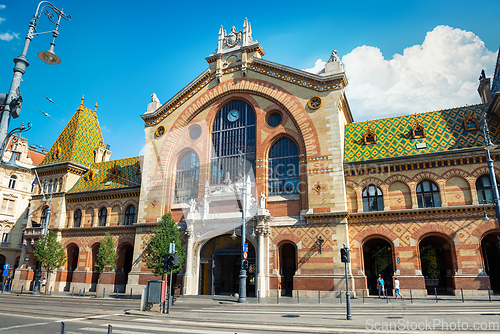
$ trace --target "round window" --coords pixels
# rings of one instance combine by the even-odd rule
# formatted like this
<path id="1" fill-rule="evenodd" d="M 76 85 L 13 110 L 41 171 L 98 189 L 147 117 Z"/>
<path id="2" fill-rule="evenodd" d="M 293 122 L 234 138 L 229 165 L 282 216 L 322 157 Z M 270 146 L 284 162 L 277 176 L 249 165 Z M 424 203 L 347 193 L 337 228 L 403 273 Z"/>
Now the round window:
<path id="1" fill-rule="evenodd" d="M 282 118 L 281 114 L 277 112 L 273 112 L 268 118 L 267 121 L 268 125 L 272 127 L 276 127 L 281 124 Z"/>
<path id="2" fill-rule="evenodd" d="M 201 136 L 202 130 L 200 126 L 196 124 L 193 124 L 189 129 L 189 136 L 191 140 L 195 140 L 199 138 Z"/>

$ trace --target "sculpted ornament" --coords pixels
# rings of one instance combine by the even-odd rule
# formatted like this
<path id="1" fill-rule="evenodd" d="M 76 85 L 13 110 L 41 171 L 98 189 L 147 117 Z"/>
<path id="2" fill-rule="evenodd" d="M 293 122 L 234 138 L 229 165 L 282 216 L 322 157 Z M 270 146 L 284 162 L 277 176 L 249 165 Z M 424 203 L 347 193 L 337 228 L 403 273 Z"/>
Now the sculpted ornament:
<path id="1" fill-rule="evenodd" d="M 236 32 L 236 28 L 233 26 L 231 29 L 231 33 L 224 38 L 224 45 L 230 48 L 231 48 L 235 47 L 239 42 L 240 44 L 241 39 L 242 31 Z"/>

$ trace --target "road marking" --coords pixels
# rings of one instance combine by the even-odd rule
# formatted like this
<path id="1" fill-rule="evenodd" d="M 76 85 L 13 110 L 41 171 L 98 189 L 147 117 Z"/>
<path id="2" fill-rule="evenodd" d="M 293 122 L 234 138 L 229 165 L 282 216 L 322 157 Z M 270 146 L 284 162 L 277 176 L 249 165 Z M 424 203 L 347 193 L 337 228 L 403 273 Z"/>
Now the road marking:
<path id="1" fill-rule="evenodd" d="M 112 332 L 118 334 L 139 334 L 137 333 L 144 334 L 153 334 L 155 333 L 149 332 L 141 332 L 124 330 L 116 329 L 114 325 L 113 328 Z M 101 326 L 106 326 L 106 328 L 90 327 L 81 328 L 79 329 L 83 331 L 100 332 L 107 333 L 107 325 L 103 325 Z"/>
<path id="2" fill-rule="evenodd" d="M 46 325 L 50 323 L 46 322 L 45 323 L 41 323 L 27 324 L 14 326 L 2 328 L 0 328 L 0 331 L 10 330 L 11 329 L 22 328 L 35 326 Z"/>

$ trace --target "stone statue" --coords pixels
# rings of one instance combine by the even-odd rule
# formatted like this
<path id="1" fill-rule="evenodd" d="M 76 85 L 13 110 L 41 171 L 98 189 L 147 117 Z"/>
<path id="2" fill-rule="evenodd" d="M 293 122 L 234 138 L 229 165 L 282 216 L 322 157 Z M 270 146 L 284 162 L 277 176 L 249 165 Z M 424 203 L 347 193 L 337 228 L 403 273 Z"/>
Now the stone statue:
<path id="1" fill-rule="evenodd" d="M 190 213 L 195 213 L 196 211 L 196 207 L 197 201 L 194 199 L 190 199 L 189 201 L 190 209 Z"/>
<path id="2" fill-rule="evenodd" d="M 151 96 L 151 102 L 158 102 L 158 103 L 160 102 L 156 94 L 154 92 Z"/>
<path id="3" fill-rule="evenodd" d="M 260 203 L 259 208 L 261 209 L 265 209 L 265 205 L 266 197 L 264 194 L 265 193 L 261 193 L 259 197 L 260 201 Z"/>
<path id="4" fill-rule="evenodd" d="M 337 50 L 333 50 L 331 56 L 328 61 L 330 64 L 330 62 L 339 61 L 339 58 L 337 54 L 338 52 Z"/>

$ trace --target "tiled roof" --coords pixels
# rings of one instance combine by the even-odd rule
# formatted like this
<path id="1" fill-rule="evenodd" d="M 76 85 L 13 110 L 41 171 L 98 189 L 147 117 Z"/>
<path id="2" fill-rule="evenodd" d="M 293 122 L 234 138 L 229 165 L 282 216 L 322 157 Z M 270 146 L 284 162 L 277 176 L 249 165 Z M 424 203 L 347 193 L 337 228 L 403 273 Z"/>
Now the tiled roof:
<path id="1" fill-rule="evenodd" d="M 40 166 L 52 164 L 61 162 L 70 161 L 78 163 L 82 165 L 89 166 L 94 160 L 94 150 L 99 145 L 104 148 L 104 143 L 103 138 L 96 113 L 92 110 L 84 107 L 82 103 L 50 149 Z"/>
<path id="2" fill-rule="evenodd" d="M 82 176 L 68 193 L 79 193 L 92 191 L 96 191 L 120 189 L 134 187 L 140 187 L 141 181 L 141 177 L 139 165 L 139 157 L 128 158 L 97 163 L 92 163 L 88 172 Z M 117 173 L 113 174 L 113 168 Z M 93 174 L 90 178 L 89 176 Z"/>
<path id="3" fill-rule="evenodd" d="M 345 128 L 344 162 L 368 161 L 374 159 L 378 159 L 427 154 L 481 146 L 483 145 L 483 134 L 481 129 L 469 131 L 464 130 L 463 121 L 468 109 L 476 118 L 480 127 L 481 123 L 481 117 L 488 108 L 490 104 L 481 104 L 472 106 L 430 112 L 414 115 L 409 115 L 364 122 L 347 124 Z M 500 119 L 495 114 L 488 114 L 488 121 L 491 140 L 496 144 L 500 144 Z M 417 119 L 425 131 L 425 138 L 413 140 L 412 129 Z M 364 144 L 363 135 L 369 127 L 377 136 L 375 144 L 368 145 Z M 427 147 L 417 149 L 416 143 L 425 143 Z"/>
<path id="4" fill-rule="evenodd" d="M 497 59 L 495 68 L 492 86 L 492 92 L 493 96 L 498 93 L 500 92 L 500 47 L 497 54 Z"/>

